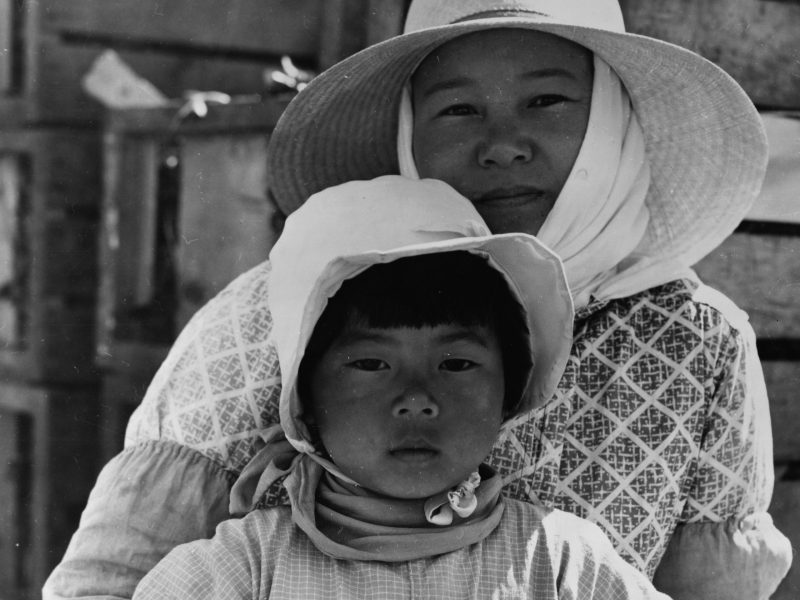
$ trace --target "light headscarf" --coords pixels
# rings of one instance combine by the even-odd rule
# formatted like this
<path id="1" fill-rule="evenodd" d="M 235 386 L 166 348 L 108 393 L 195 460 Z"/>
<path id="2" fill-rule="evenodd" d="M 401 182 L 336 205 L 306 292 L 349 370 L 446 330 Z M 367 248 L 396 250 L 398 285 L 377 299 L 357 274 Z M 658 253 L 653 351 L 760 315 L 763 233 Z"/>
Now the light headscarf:
<path id="1" fill-rule="evenodd" d="M 682 277 L 695 278 L 693 271 L 686 265 L 674 260 L 648 257 L 636 252 L 648 226 L 649 213 L 645 200 L 650 182 L 650 170 L 645 151 L 644 135 L 628 96 L 620 80 L 607 63 L 594 54 L 594 77 L 589 121 L 583 143 L 569 176 L 553 208 L 536 236 L 562 257 L 576 308 L 587 305 L 591 299 L 602 300 L 625 297 Z M 413 155 L 413 110 L 410 88 L 408 84 L 402 92 L 397 145 L 400 173 L 409 178 L 419 179 Z"/>

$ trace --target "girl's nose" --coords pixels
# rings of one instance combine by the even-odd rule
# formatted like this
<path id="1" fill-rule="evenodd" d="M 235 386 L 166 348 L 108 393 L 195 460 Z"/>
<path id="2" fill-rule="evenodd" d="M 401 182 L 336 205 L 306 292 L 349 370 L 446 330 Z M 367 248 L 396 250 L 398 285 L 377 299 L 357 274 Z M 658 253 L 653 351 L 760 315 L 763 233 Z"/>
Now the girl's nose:
<path id="1" fill-rule="evenodd" d="M 533 150 L 532 143 L 520 129 L 519 123 L 511 120 L 504 123 L 495 125 L 488 131 L 485 139 L 478 149 L 478 165 L 485 168 L 494 167 L 507 168 L 517 164 L 526 164 L 533 158 Z"/>
<path id="2" fill-rule="evenodd" d="M 439 412 L 439 406 L 431 394 L 427 391 L 419 387 L 415 387 L 405 391 L 397 398 L 392 407 L 392 416 L 399 418 L 434 418 L 438 416 Z"/>

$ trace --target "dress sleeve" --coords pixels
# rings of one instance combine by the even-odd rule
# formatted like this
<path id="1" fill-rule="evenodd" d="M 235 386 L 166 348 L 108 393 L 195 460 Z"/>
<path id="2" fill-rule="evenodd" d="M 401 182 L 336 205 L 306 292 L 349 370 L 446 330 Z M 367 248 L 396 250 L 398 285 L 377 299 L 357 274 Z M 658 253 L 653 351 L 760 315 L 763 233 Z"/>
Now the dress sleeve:
<path id="1" fill-rule="evenodd" d="M 562 514 L 556 521 L 556 548 L 553 555 L 557 562 L 554 566 L 558 588 L 558 600 L 588 600 L 592 599 L 637 600 L 670 600 L 667 596 L 656 590 L 647 577 L 623 559 L 614 549 L 610 541 L 598 526 L 570 514 Z"/>
<path id="2" fill-rule="evenodd" d="M 769 515 L 761 511 L 742 520 L 733 518 L 721 523 L 687 523 L 679 525 L 655 574 L 653 582 L 656 587 L 676 600 L 765 600 L 770 597 L 790 568 L 792 557 L 791 542 L 775 528 Z"/>
<path id="3" fill-rule="evenodd" d="M 213 539 L 196 541 L 176 547 L 144 577 L 135 590 L 132 600 L 242 600 L 260 597 L 264 561 L 260 551 L 262 539 L 257 527 L 252 527 L 253 517 L 240 520 L 234 519 L 221 523 Z"/>
<path id="4" fill-rule="evenodd" d="M 701 294 L 709 297 L 718 310 L 718 324 L 703 350 L 714 363 L 713 378 L 707 382 L 708 413 L 695 474 L 682 517 L 655 575 L 655 584 L 678 600 L 708 598 L 745 599 L 768 598 L 788 571 L 791 560 L 791 546 L 787 538 L 776 529 L 766 511 L 770 503 L 774 481 L 771 426 L 766 387 L 755 345 L 755 336 L 745 314 L 724 297 L 707 288 Z"/>
<path id="5" fill-rule="evenodd" d="M 228 499 L 233 477 L 217 464 L 195 451 L 174 443 L 151 441 L 127 449 L 108 463 L 99 476 L 82 516 L 79 528 L 73 537 L 61 562 L 51 574 L 43 589 L 43 600 L 57 600 L 69 598 L 116 600 L 131 597 L 138 581 L 174 546 L 192 540 L 211 536 L 217 524 L 228 517 Z"/>
<path id="6" fill-rule="evenodd" d="M 765 381 L 755 345 L 755 336 L 744 312 L 731 318 L 721 318 L 718 324 L 719 330 L 710 335 L 703 349 L 714 363 L 713 377 L 706 382 L 707 414 L 696 469 L 682 518 L 686 522 L 721 521 L 734 516 L 740 517 L 756 512 L 767 510 L 771 499 L 774 483 L 771 422 Z"/>
<path id="7" fill-rule="evenodd" d="M 194 449 L 230 470 L 239 473 L 260 447 L 259 431 L 279 422 L 278 405 L 280 390 L 280 375 L 277 355 L 270 339 L 272 320 L 267 303 L 270 263 L 264 262 L 237 278 L 196 313 L 183 330 L 155 375 L 142 401 L 130 419 L 126 432 L 125 446 L 149 440 L 169 440 Z"/>

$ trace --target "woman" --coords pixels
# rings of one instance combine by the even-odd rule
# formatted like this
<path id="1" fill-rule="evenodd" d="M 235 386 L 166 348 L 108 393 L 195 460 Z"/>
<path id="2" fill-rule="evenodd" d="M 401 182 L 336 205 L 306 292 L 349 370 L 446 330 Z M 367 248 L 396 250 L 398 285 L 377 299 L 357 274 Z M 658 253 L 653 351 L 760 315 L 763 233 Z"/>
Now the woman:
<path id="1" fill-rule="evenodd" d="M 654 579 L 657 587 L 677 598 L 761 598 L 769 596 L 787 570 L 792 550 L 766 514 L 773 483 L 770 423 L 763 379 L 747 317 L 726 298 L 700 284 L 690 267 L 734 230 L 758 192 L 766 162 L 765 140 L 758 116 L 743 91 L 721 70 L 693 53 L 653 39 L 625 33 L 617 2 L 527 0 L 515 2 L 416 0 L 409 11 L 405 34 L 365 50 L 322 73 L 288 107 L 272 137 L 269 160 L 273 194 L 287 213 L 311 194 L 334 184 L 391 173 L 443 179 L 469 198 L 496 234 L 509 231 L 533 233 L 563 257 L 577 312 L 572 356 L 555 397 L 545 407 L 519 418 L 516 428 L 496 445 L 491 463 L 504 475 L 507 495 L 563 508 L 600 524 L 622 556 Z M 268 339 L 270 323 L 263 296 L 269 268 L 267 263 L 240 277 L 198 314 L 179 339 L 129 426 L 126 450 L 104 469 L 68 553 L 47 586 L 56 598 L 73 583 L 80 593 L 129 595 L 134 584 L 172 545 L 212 534 L 215 524 L 225 518 L 230 485 L 258 448 L 258 430 L 276 422 L 279 373 Z M 101 559 L 108 568 L 103 586 L 84 585 Z M 110 530 L 119 532 L 112 546 L 97 542 Z M 264 500 L 275 503 L 279 488 Z"/>

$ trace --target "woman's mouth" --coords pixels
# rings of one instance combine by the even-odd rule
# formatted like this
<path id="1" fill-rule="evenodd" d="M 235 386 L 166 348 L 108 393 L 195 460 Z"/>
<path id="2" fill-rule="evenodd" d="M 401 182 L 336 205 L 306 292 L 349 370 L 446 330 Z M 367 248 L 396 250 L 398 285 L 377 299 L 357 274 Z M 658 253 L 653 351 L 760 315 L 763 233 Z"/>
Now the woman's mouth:
<path id="1" fill-rule="evenodd" d="M 512 207 L 541 202 L 549 198 L 549 194 L 541 189 L 528 187 L 520 187 L 498 188 L 478 195 L 474 202 L 477 205 L 485 207 Z"/>

